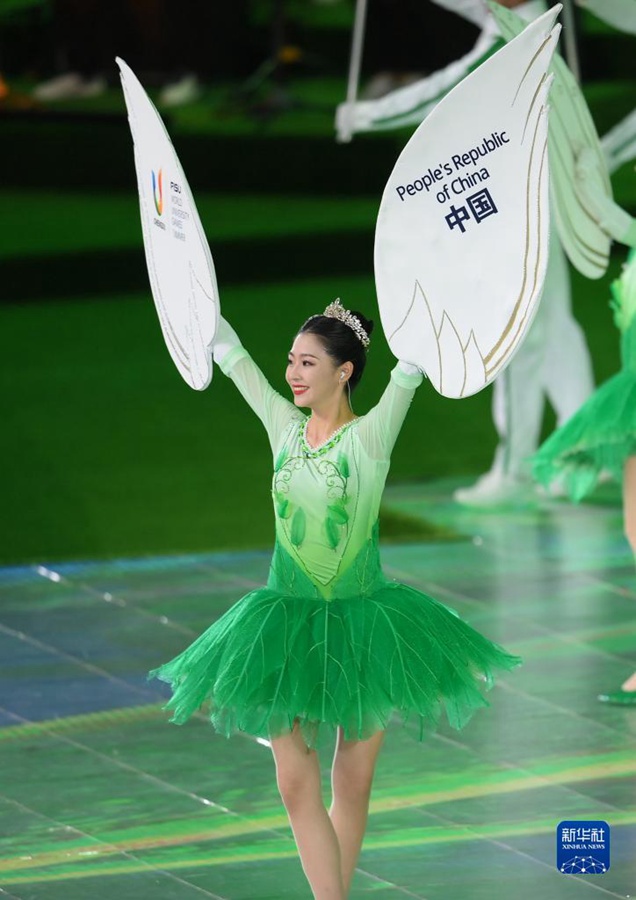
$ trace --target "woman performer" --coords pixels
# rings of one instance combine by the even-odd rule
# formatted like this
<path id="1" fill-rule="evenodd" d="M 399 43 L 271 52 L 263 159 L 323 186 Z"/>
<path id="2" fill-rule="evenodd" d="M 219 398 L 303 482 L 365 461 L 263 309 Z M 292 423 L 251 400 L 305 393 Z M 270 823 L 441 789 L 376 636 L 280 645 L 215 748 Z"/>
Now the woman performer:
<path id="1" fill-rule="evenodd" d="M 346 898 L 366 828 L 370 788 L 383 734 L 394 711 L 418 725 L 420 738 L 436 726 L 443 710 L 452 726 L 461 728 L 477 708 L 487 704 L 479 685 L 491 686 L 493 668 L 510 669 L 521 661 L 473 630 L 447 607 L 413 588 L 386 579 L 380 567 L 377 518 L 392 449 L 422 373 L 409 363 L 399 362 L 379 403 L 366 415 L 357 417 L 349 400 L 363 373 L 373 322 L 335 302 L 303 324 L 289 352 L 286 378 L 293 395 L 293 404 L 272 389 L 227 322 L 221 320 L 213 355 L 266 427 L 275 463 L 272 488 L 276 525 L 276 543 L 267 585 L 246 595 L 179 656 L 150 674 L 172 684 L 173 722 L 182 723 L 207 700 L 213 725 L 223 734 L 240 731 L 271 740 L 280 791 L 314 898 Z M 316 738 L 321 725 L 338 729 L 332 773 L 333 800 L 328 812 L 323 804 Z"/>
<path id="2" fill-rule="evenodd" d="M 612 284 L 613 305 L 615 322 L 621 333 L 621 370 L 598 388 L 572 418 L 550 436 L 534 457 L 534 475 L 545 486 L 556 480 L 563 484 L 574 501 L 580 501 L 596 484 L 600 473 L 605 470 L 623 484 L 624 529 L 632 550 L 636 555 L 636 253 L 631 251 L 621 277 Z M 636 706 L 636 672 L 622 684 L 620 690 L 598 696 L 601 702 Z"/>

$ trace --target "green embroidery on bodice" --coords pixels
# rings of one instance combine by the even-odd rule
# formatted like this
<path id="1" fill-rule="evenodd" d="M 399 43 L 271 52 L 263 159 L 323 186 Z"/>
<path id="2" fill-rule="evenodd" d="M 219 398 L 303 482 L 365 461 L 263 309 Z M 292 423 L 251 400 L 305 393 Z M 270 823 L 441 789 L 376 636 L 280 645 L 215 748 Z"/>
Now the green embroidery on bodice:
<path id="1" fill-rule="evenodd" d="M 300 564 L 305 566 L 312 577 L 325 584 L 335 578 L 350 537 L 350 522 L 354 512 L 355 500 L 348 489 L 352 471 L 356 474 L 356 467 L 343 447 L 344 439 L 351 431 L 356 421 L 349 423 L 320 448 L 311 448 L 306 441 L 306 419 L 299 427 L 293 422 L 275 462 L 272 490 L 278 532 L 286 541 Z M 312 566 L 308 556 L 316 563 L 316 554 L 321 546 L 319 566 Z M 360 484 L 356 477 L 355 495 Z"/>
<path id="2" fill-rule="evenodd" d="M 324 516 L 324 530 L 327 543 L 333 550 L 337 547 L 343 536 L 341 530 L 349 522 L 347 484 L 350 468 L 346 456 L 340 452 L 335 461 L 318 457 L 298 456 L 286 456 L 284 452 L 279 456 L 273 479 L 273 494 L 276 516 L 281 520 L 289 522 L 290 542 L 297 547 L 302 546 L 306 533 L 306 513 L 301 502 L 293 497 L 293 474 L 310 466 L 322 481 L 324 486 L 323 496 L 326 502 Z"/>

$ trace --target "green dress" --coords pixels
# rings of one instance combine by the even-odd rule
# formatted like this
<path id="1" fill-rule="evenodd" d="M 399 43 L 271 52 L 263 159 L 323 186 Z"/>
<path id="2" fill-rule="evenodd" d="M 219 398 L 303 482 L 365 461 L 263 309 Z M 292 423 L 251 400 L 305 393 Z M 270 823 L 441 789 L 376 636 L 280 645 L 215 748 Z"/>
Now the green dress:
<path id="1" fill-rule="evenodd" d="M 182 723 L 207 701 L 214 728 L 226 735 L 239 731 L 267 739 L 290 731 L 298 721 L 308 745 L 314 745 L 320 726 L 341 727 L 347 739 L 365 739 L 386 727 L 394 712 L 417 724 L 420 737 L 435 727 L 443 710 L 454 727 L 462 727 L 478 707 L 488 705 L 481 688 L 491 686 L 494 668 L 511 669 L 521 661 L 471 628 L 451 610 L 416 589 L 387 579 L 380 568 L 378 537 L 378 513 L 392 449 L 421 375 L 407 375 L 397 366 L 379 403 L 368 413 L 345 426 L 323 446 L 313 450 L 304 438 L 307 419 L 293 404 L 275 392 L 243 347 L 236 347 L 221 364 L 265 426 L 273 452 L 274 466 L 272 489 L 276 527 L 276 541 L 267 585 L 244 596 L 177 657 L 149 674 L 172 684 L 173 695 L 167 705 L 176 723 Z"/>
<path id="2" fill-rule="evenodd" d="M 609 471 L 620 483 L 625 460 L 636 453 L 636 254 L 632 251 L 621 276 L 612 285 L 613 305 L 616 323 L 621 334 L 621 370 L 600 386 L 575 414 L 544 443 L 533 458 L 533 471 L 536 479 L 547 486 L 554 480 L 560 480 L 573 500 L 579 501 L 595 486 L 601 471 Z"/>

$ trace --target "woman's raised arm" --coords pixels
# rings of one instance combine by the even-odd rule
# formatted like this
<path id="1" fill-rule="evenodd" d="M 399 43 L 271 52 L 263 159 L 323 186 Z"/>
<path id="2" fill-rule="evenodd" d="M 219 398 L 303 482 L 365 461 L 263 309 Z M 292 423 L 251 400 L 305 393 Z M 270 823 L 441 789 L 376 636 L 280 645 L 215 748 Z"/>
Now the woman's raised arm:
<path id="1" fill-rule="evenodd" d="M 294 418 L 298 419 L 300 415 L 294 404 L 284 398 L 273 389 L 262 372 L 241 343 L 237 333 L 222 316 L 218 326 L 213 352 L 214 359 L 224 373 L 233 380 L 239 391 L 265 427 L 273 452 L 277 443 L 278 437 Z"/>
<path id="2" fill-rule="evenodd" d="M 416 389 L 422 382 L 424 376 L 417 367 L 401 360 L 392 371 L 389 383 L 378 403 L 362 419 L 358 427 L 358 434 L 369 456 L 374 459 L 389 459 L 394 445 L 414 395 Z"/>

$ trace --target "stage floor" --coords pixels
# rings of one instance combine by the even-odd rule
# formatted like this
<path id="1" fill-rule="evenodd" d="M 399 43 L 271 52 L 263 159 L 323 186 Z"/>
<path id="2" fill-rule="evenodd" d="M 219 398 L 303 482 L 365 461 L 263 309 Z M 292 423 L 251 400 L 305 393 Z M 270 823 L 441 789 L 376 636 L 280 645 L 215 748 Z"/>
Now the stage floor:
<path id="1" fill-rule="evenodd" d="M 636 658 L 636 577 L 631 553 L 622 535 L 619 495 L 607 490 L 595 503 L 578 507 L 549 499 L 481 513 L 459 508 L 450 501 L 451 483 L 438 483 L 392 487 L 386 492 L 386 507 L 445 525 L 464 537 L 449 542 L 383 546 L 386 574 L 417 586 L 453 607 L 472 624 L 525 659 L 525 667 L 507 676 L 491 693 L 492 707 L 479 713 L 461 734 L 444 729 L 422 746 L 405 728 L 390 729 L 378 767 L 367 837 L 351 897 L 397 898 L 550 900 L 636 896 L 636 710 L 599 705 L 596 694 L 613 689 L 634 669 Z M 202 716 L 183 727 L 169 725 L 161 708 L 163 687 L 146 681 L 145 672 L 176 653 L 242 594 L 267 578 L 268 553 L 244 552 L 86 563 L 41 564 L 0 570 L 0 896 L 22 900 L 190 900 L 199 897 L 251 900 L 310 897 L 275 786 L 269 747 L 250 738 L 218 738 Z M 563 820 L 605 820 L 611 827 L 611 870 L 603 875 L 562 875 L 555 868 L 556 826 Z M 321 751 L 327 773 L 329 745 Z"/>

